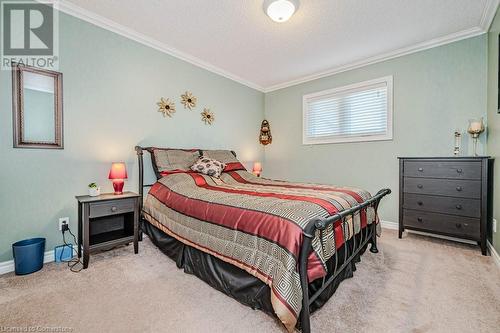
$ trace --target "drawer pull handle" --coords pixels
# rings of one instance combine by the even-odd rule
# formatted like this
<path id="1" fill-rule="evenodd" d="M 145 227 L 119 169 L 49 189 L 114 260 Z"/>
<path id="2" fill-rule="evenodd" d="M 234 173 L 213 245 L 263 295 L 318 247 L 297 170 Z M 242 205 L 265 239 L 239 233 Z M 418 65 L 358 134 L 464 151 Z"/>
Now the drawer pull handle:
<path id="1" fill-rule="evenodd" d="M 461 192 L 463 190 L 462 186 L 457 186 L 456 189 L 457 191 Z"/>
<path id="2" fill-rule="evenodd" d="M 459 167 L 456 171 L 458 172 L 456 173 L 461 173 L 464 171 L 460 168 Z"/>
<path id="3" fill-rule="evenodd" d="M 458 204 L 457 206 L 456 204 L 456 209 L 461 210 L 462 209 L 462 205 Z"/>
<path id="4" fill-rule="evenodd" d="M 418 217 L 417 220 L 419 222 L 423 222 L 423 219 L 420 217 Z"/>
<path id="5" fill-rule="evenodd" d="M 116 212 L 117 211 L 117 207 L 116 206 L 112 206 L 111 209 L 112 212 Z"/>
<path id="6" fill-rule="evenodd" d="M 421 167 L 419 167 L 418 170 L 419 172 L 423 172 L 423 168 Z"/>
<path id="7" fill-rule="evenodd" d="M 421 205 L 422 207 L 423 203 L 422 201 L 418 201 L 417 203 L 420 207 Z"/>
<path id="8" fill-rule="evenodd" d="M 423 187 L 423 185 L 422 184 L 418 184 L 417 187 L 417 188 L 422 189 Z"/>
<path id="9" fill-rule="evenodd" d="M 463 226 L 459 223 L 456 223 L 456 227 L 457 229 L 461 229 L 462 227 Z"/>

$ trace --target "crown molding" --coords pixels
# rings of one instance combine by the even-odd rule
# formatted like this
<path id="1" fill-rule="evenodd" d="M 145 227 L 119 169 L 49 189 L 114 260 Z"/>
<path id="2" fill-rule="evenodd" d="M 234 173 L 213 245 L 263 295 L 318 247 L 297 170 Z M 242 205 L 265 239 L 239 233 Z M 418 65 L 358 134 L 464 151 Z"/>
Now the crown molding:
<path id="1" fill-rule="evenodd" d="M 447 35 L 392 51 L 351 63 L 336 67 L 310 75 L 305 76 L 292 80 L 264 88 L 264 93 L 268 93 L 274 91 L 314 80 L 355 69 L 392 59 L 444 45 L 465 39 L 474 37 L 488 32 L 499 6 L 500 0 L 486 0 L 479 26 Z"/>
<path id="2" fill-rule="evenodd" d="M 480 35 L 488 32 L 490 26 L 495 16 L 500 0 L 486 0 L 485 5 L 479 26 L 461 31 L 385 53 L 343 65 L 288 81 L 266 87 L 247 80 L 202 60 L 174 48 L 166 44 L 149 37 L 106 18 L 63 0 L 58 2 L 58 9 L 65 13 L 85 21 L 162 52 L 201 68 L 262 92 L 267 93 L 292 86 L 333 75 L 355 69 L 429 49 Z"/>
<path id="3" fill-rule="evenodd" d="M 488 32 L 495 16 L 500 2 L 500 0 L 487 0 L 484 8 L 480 23 L 480 27 L 484 32 Z"/>
<path id="4" fill-rule="evenodd" d="M 310 75 L 268 87 L 263 91 L 266 93 L 274 91 L 325 77 L 344 72 L 363 67 L 414 53 L 422 51 L 447 44 L 480 35 L 485 33 L 485 31 L 478 27 L 473 28 L 454 33 L 410 46 L 371 57 L 355 62 L 340 66 Z"/>
<path id="5" fill-rule="evenodd" d="M 196 66 L 234 81 L 259 91 L 263 92 L 264 88 L 256 84 L 224 70 L 202 60 L 178 50 L 172 47 L 147 36 L 85 9 L 66 1 L 62 0 L 58 2 L 58 10 L 65 13 L 122 36 L 167 54 Z"/>

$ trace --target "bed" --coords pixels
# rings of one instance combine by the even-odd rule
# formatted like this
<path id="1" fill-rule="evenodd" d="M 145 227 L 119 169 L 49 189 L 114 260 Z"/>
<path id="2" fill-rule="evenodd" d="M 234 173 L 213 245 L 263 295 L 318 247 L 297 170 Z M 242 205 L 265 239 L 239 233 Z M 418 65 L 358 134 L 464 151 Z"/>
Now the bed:
<path id="1" fill-rule="evenodd" d="M 148 147 L 136 147 L 139 163 L 139 188 L 141 196 L 145 187 L 151 188 L 141 205 L 142 229 L 158 247 L 188 273 L 193 274 L 217 289 L 253 308 L 262 310 L 277 317 L 291 333 L 296 327 L 310 333 L 310 313 L 318 309 L 331 297 L 342 280 L 352 276 L 357 262 L 370 244 L 370 252 L 377 253 L 377 208 L 382 197 L 390 193 L 390 189 L 383 189 L 373 196 L 363 189 L 286 182 L 260 178 L 246 171 L 233 152 L 209 150 L 183 150 Z M 200 155 L 213 157 L 225 163 L 225 169 L 218 178 L 191 171 L 185 167 Z M 144 185 L 144 168 L 143 155 L 145 151 L 151 154 L 157 180 L 154 184 Z M 169 168 L 159 168 L 163 161 Z"/>

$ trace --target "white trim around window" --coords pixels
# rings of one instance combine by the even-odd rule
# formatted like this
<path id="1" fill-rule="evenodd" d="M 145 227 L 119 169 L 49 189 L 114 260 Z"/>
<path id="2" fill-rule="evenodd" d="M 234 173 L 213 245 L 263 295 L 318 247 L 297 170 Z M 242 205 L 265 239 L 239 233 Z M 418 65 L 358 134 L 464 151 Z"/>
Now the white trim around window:
<path id="1" fill-rule="evenodd" d="M 316 144 L 341 143 L 371 141 L 392 140 L 393 136 L 393 76 L 385 77 L 309 94 L 303 96 L 303 144 L 307 145 Z M 377 98 L 373 98 L 368 95 L 376 93 Z"/>

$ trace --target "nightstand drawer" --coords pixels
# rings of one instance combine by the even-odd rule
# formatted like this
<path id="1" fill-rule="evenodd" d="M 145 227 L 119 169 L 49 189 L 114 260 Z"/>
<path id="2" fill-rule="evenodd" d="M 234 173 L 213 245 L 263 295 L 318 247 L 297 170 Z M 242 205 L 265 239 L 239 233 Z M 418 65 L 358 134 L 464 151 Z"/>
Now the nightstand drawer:
<path id="1" fill-rule="evenodd" d="M 473 199 L 450 197 L 425 195 L 409 193 L 405 193 L 403 200 L 403 208 L 424 211 L 471 217 L 479 218 L 481 215 L 481 203 L 479 199 Z"/>
<path id="2" fill-rule="evenodd" d="M 404 166 L 404 170 L 405 176 L 414 177 L 444 178 L 451 179 L 481 179 L 481 162 L 445 161 L 405 161 Z"/>
<path id="3" fill-rule="evenodd" d="M 135 206 L 135 199 L 131 198 L 132 199 L 126 199 L 109 201 L 105 202 L 91 203 L 89 208 L 90 210 L 90 218 L 119 214 L 130 212 L 134 212 Z"/>
<path id="4" fill-rule="evenodd" d="M 433 178 L 415 178 L 405 177 L 404 180 L 403 189 L 405 193 L 412 193 L 421 194 L 436 195 L 479 199 L 481 195 L 481 181 L 469 180 L 431 179 Z"/>
<path id="5" fill-rule="evenodd" d="M 403 209 L 403 222 L 405 226 L 414 229 L 427 232 L 433 232 L 446 235 L 478 240 L 480 235 L 480 220 L 473 218 L 456 216 L 444 214 L 432 213 L 421 211 Z"/>

